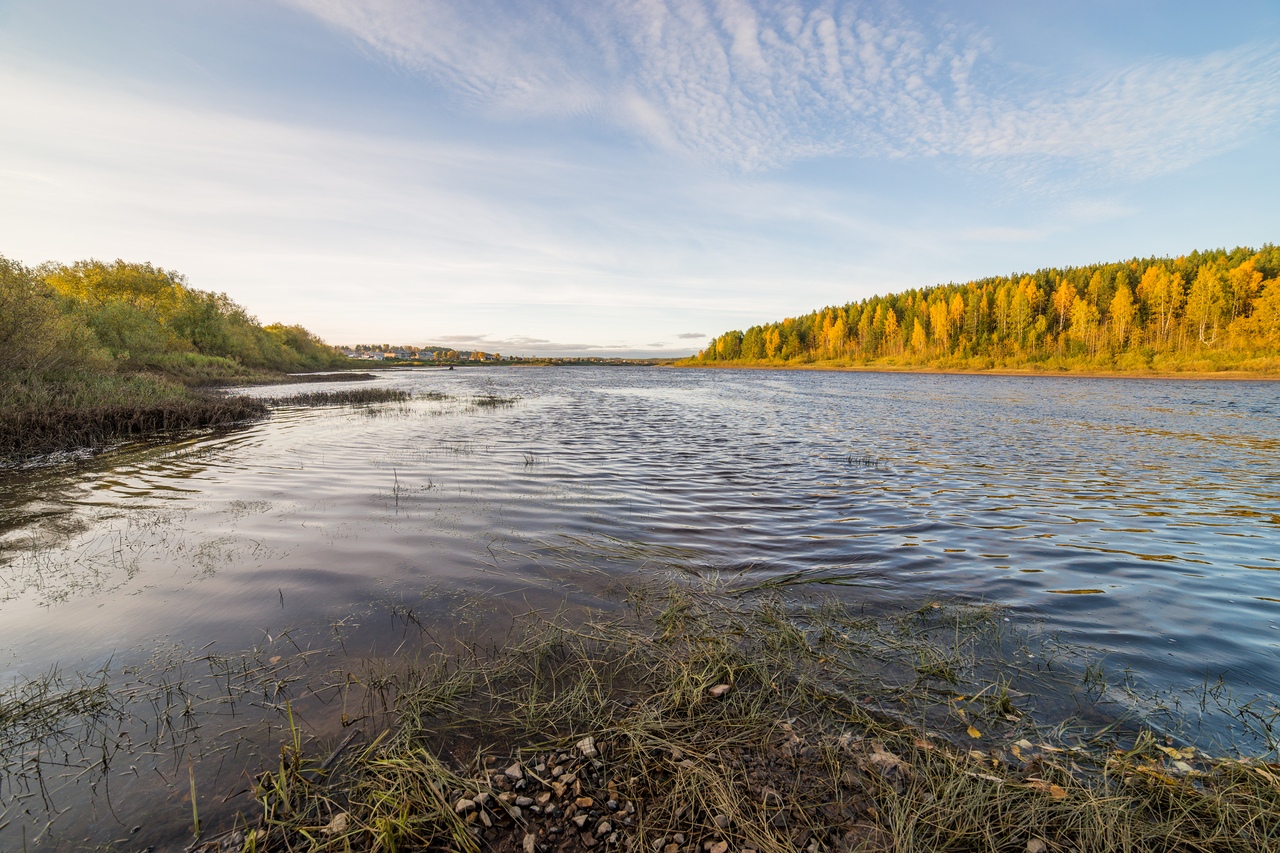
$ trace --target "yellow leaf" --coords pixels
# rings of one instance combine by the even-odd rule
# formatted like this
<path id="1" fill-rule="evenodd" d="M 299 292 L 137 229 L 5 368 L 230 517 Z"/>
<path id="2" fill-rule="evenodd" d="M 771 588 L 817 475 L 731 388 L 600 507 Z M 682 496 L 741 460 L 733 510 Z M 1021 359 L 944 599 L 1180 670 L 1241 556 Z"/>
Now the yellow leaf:
<path id="1" fill-rule="evenodd" d="M 1064 799 L 1067 795 L 1065 790 L 1062 786 L 1036 778 L 1027 778 L 1027 787 L 1049 795 L 1055 799 Z"/>
<path id="2" fill-rule="evenodd" d="M 972 738 L 976 739 L 981 737 L 981 732 L 974 726 L 970 725 L 967 730 L 968 735 Z"/>

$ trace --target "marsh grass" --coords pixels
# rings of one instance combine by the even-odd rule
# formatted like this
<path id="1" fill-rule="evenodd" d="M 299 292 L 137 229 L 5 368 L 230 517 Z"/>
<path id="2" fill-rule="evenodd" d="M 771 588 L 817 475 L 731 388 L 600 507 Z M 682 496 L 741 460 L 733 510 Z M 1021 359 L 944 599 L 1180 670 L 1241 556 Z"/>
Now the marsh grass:
<path id="1" fill-rule="evenodd" d="M 306 407 L 366 405 L 395 402 L 405 402 L 411 399 L 411 393 L 402 390 L 386 388 L 359 388 L 348 389 L 306 392 L 280 397 L 270 398 L 265 402 L 274 407 Z"/>
<path id="2" fill-rule="evenodd" d="M 290 700 L 309 677 L 310 661 L 326 652 L 294 648 L 287 635 L 278 635 L 259 648 L 235 656 L 173 647 L 157 649 L 150 659 L 124 668 L 108 664 L 89 674 L 69 674 L 57 669 L 0 687 L 0 849 L 22 849 L 11 845 L 30 841 L 33 849 L 70 843 L 59 835 L 59 815 L 91 791 L 107 814 L 115 814 L 111 793 L 119 777 L 147 777 L 159 783 L 159 797 L 200 780 L 202 786 L 226 787 L 220 768 L 238 754 L 255 755 L 257 745 L 232 735 L 265 725 L 269 731 L 287 727 L 291 714 Z M 201 799 L 199 810 L 193 797 L 186 820 L 208 825 L 207 811 L 224 818 L 227 807 Z M 141 832 L 126 839 L 145 848 L 147 839 L 161 840 L 163 821 L 146 819 Z M 228 737 L 209 739 L 206 727 L 232 731 Z"/>
<path id="3" fill-rule="evenodd" d="M 253 850 L 589 850 L 669 853 L 858 850 L 1234 851 L 1275 849 L 1280 840 L 1280 767 L 1254 759 L 1215 758 L 1142 730 L 1039 717 L 1031 695 L 1013 685 L 1060 672 L 983 659 L 997 649 L 1022 643 L 992 609 L 934 602 L 889 618 L 831 601 L 786 601 L 774 591 L 674 587 L 630 589 L 627 614 L 586 618 L 526 617 L 505 639 L 441 644 L 412 664 L 371 669 L 363 679 L 347 677 L 343 705 L 360 690 L 371 729 L 368 745 L 319 763 L 294 728 L 277 769 L 263 772 L 255 786 L 259 812 L 200 850 L 231 842 Z"/>
<path id="4" fill-rule="evenodd" d="M 340 371 L 338 372 L 303 373 L 286 374 L 281 382 L 293 383 L 312 382 L 346 382 L 367 381 L 377 379 L 376 375 L 368 372 Z"/>
<path id="5" fill-rule="evenodd" d="M 511 408 L 521 399 L 517 396 L 505 396 L 494 393 L 484 393 L 470 398 L 470 408 L 478 410 Z"/>
<path id="6" fill-rule="evenodd" d="M 66 382 L 58 385 L 36 382 L 6 388 L 0 395 L 0 463 L 15 464 L 40 456 L 80 448 L 95 448 L 121 440 L 205 428 L 227 426 L 265 417 L 269 409 L 260 401 L 245 397 L 193 392 L 172 383 L 148 377 L 105 377 L 88 377 L 81 382 Z"/>

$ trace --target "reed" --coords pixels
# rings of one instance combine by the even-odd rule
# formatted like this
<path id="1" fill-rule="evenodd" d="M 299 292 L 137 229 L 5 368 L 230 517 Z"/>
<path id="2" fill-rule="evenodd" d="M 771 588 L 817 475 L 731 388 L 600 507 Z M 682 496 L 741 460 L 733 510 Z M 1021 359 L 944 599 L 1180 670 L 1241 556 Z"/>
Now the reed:
<path id="1" fill-rule="evenodd" d="M 76 402 L 38 406 L 0 406 L 0 463 L 17 464 L 47 454 L 84 448 L 97 448 L 117 441 L 194 429 L 228 426 L 262 418 L 268 411 L 264 404 L 252 398 L 194 394 L 157 400 L 141 399 L 130 401 L 81 404 Z"/>
<path id="2" fill-rule="evenodd" d="M 366 405 L 393 402 L 404 402 L 411 399 L 411 393 L 402 390 L 383 388 L 358 388 L 348 389 L 306 392 L 280 397 L 270 398 L 265 402 L 274 407 L 314 407 L 348 405 Z"/>

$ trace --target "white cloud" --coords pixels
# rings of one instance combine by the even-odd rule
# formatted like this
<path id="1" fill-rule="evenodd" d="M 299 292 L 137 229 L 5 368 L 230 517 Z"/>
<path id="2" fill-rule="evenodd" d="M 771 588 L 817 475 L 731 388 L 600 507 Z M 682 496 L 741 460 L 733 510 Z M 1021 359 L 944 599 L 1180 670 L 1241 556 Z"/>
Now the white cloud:
<path id="1" fill-rule="evenodd" d="M 852 4 L 750 3 L 745 0 L 615 0 L 608 2 L 506 4 L 489 0 L 282 0 L 321 18 L 395 61 L 438 80 L 471 105 L 504 116 L 599 114 L 655 144 L 752 172 L 823 154 L 893 157 L 955 156 L 1002 172 L 1013 161 L 1012 176 L 1041 175 L 1068 162 L 1095 173 L 1141 177 L 1171 172 L 1237 144 L 1280 114 L 1280 54 L 1275 45 L 1249 46 L 1199 57 L 1157 58 L 1103 76 L 1084 74 L 1053 90 L 1038 88 L 995 64 L 993 44 L 980 32 L 933 26 L 887 11 L 871 12 Z M 982 85 L 998 79 L 999 89 Z"/>
<path id="2" fill-rule="evenodd" d="M 798 289 L 832 280 L 841 262 L 814 258 L 799 266 L 782 239 L 766 235 L 772 210 L 786 221 L 817 213 L 818 200 L 785 202 L 782 187 L 748 185 L 666 169 L 658 175 L 625 151 L 622 162 L 602 164 L 520 145 L 366 133 L 207 109 L 171 93 L 139 96 L 101 82 L 0 60 L 0 129 L 3 254 L 31 263 L 93 256 L 145 260 L 186 273 L 195 287 L 225 291 L 267 321 L 299 322 L 336 341 L 372 338 L 424 343 L 441 334 L 476 328 L 515 351 L 566 351 L 565 340 L 628 352 L 683 328 L 721 326 L 727 309 L 765 318 L 789 309 Z M 775 283 L 784 274 L 798 281 L 782 292 Z"/>

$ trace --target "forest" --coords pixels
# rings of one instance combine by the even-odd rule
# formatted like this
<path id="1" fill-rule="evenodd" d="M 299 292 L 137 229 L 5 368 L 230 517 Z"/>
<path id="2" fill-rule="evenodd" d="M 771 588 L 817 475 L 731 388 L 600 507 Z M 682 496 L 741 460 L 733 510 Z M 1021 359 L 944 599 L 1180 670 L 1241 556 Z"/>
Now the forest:
<path id="1" fill-rule="evenodd" d="M 299 325 L 262 324 L 228 296 L 192 288 L 181 274 L 145 263 L 87 261 L 29 267 L 0 255 L 0 460 L 19 460 L 31 455 L 95 444 L 118 437 L 195 426 L 210 426 L 262 415 L 260 404 L 191 390 L 200 386 L 267 379 L 288 372 L 347 366 L 347 358 Z"/>
<path id="2" fill-rule="evenodd" d="M 282 371 L 313 369 L 345 362 L 341 355 L 302 327 L 277 324 L 264 326 L 226 295 L 193 289 L 181 274 L 145 263 L 82 261 L 70 265 L 46 264 L 32 269 L 0 255 L 0 373 L 57 375 L 82 370 L 103 373 L 151 372 L 190 382 L 234 378 L 251 370 Z"/>
<path id="3" fill-rule="evenodd" d="M 1198 251 L 1176 258 L 1149 258 L 990 277 L 961 284 L 952 283 L 869 298 L 762 325 L 723 333 L 686 364 L 855 366 L 969 370 L 1026 370 L 1135 373 L 1240 371 L 1254 373 L 1280 373 L 1280 248 L 1268 243 L 1259 250 L 1243 248 Z"/>

